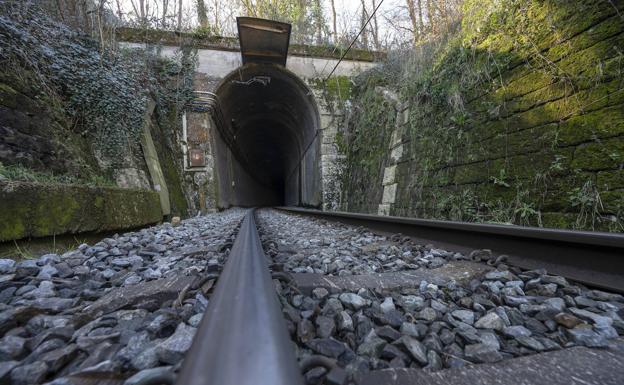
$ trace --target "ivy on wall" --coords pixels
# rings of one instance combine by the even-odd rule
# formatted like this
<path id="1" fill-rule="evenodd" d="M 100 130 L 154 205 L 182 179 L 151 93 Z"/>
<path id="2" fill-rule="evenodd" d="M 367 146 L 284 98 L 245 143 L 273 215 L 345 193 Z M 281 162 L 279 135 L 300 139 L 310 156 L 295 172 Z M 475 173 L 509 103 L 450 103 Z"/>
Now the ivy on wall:
<path id="1" fill-rule="evenodd" d="M 624 167 L 624 141 L 622 125 L 624 51 L 622 7 L 608 1 L 570 2 L 562 0 L 534 1 L 509 0 L 484 2 L 468 0 L 464 5 L 464 19 L 445 37 L 425 43 L 408 52 L 391 55 L 381 70 L 387 87 L 398 92 L 410 110 L 409 123 L 403 127 L 407 153 L 397 170 L 398 188 L 393 214 L 443 219 L 618 231 L 624 231 L 624 186 L 621 181 Z M 361 155 L 348 148 L 344 206 L 353 209 L 353 199 L 359 195 L 380 194 L 382 184 L 362 185 L 357 176 L 362 164 Z M 370 154 L 381 152 L 388 157 L 386 144 L 369 142 L 372 134 L 389 131 L 394 123 L 360 121 L 351 130 L 350 148 L 367 147 Z M 360 79 L 362 86 L 354 89 L 353 105 L 357 112 L 382 108 L 383 100 L 362 96 L 374 91 L 376 84 Z M 376 154 L 363 162 L 377 160 Z M 362 76 L 378 77 L 376 72 Z M 375 211 L 373 207 L 361 211 Z"/>
<path id="2" fill-rule="evenodd" d="M 383 86 L 385 82 L 383 74 L 374 72 L 368 74 L 356 80 L 356 85 L 352 91 L 354 96 L 351 108 L 348 114 L 348 123 L 346 129 L 338 135 L 337 139 L 339 147 L 347 156 L 347 166 L 343 173 L 343 186 L 347 186 L 343 192 L 347 210 L 370 212 L 376 212 L 378 204 L 381 198 L 381 189 L 370 188 L 374 186 L 381 186 L 383 175 L 383 171 L 387 162 L 387 151 L 396 119 L 396 112 L 395 107 L 375 90 L 377 86 Z"/>
<path id="3" fill-rule="evenodd" d="M 48 97 L 61 103 L 71 121 L 70 125 L 74 133 L 86 136 L 93 142 L 94 149 L 101 159 L 111 168 L 121 167 L 127 159 L 137 152 L 148 97 L 155 99 L 158 105 L 158 113 L 169 126 L 176 124 L 183 107 L 192 96 L 192 76 L 196 61 L 195 54 L 191 49 L 182 49 L 178 57 L 167 59 L 160 58 L 155 50 L 129 49 L 114 50 L 102 47 L 90 37 L 52 19 L 36 6 L 2 2 L 0 12 L 0 65 L 4 68 L 24 68 L 36 75 L 38 86 Z"/>

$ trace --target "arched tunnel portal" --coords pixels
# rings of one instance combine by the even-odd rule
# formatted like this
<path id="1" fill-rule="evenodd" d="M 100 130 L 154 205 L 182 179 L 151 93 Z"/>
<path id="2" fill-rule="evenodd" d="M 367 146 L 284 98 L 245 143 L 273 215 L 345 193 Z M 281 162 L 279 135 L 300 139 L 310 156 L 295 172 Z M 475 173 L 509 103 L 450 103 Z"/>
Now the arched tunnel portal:
<path id="1" fill-rule="evenodd" d="M 282 66 L 269 63 L 248 63 L 233 71 L 222 80 L 216 90 L 216 102 L 213 114 L 217 179 L 219 187 L 219 207 L 288 205 L 319 206 L 321 201 L 319 114 L 313 94 L 304 82 L 294 74 Z"/>

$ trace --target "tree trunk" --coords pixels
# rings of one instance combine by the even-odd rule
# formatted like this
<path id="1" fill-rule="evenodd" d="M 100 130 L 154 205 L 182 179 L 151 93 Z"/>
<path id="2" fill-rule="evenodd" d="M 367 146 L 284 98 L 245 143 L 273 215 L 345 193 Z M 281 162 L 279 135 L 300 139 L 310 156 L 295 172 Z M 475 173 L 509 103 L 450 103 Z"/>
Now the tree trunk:
<path id="1" fill-rule="evenodd" d="M 333 23 L 333 34 L 334 44 L 337 44 L 338 42 L 337 29 L 337 20 L 335 4 L 335 0 L 331 0 L 332 19 Z"/>
<path id="2" fill-rule="evenodd" d="M 314 10 L 316 21 L 316 44 L 320 46 L 321 44 L 322 46 L 322 32 L 323 24 L 322 11 L 322 7 L 320 1 L 321 0 L 316 0 L 315 3 L 315 7 L 316 9 Z"/>
<path id="3" fill-rule="evenodd" d="M 363 47 L 367 50 L 369 46 L 368 37 L 368 32 L 365 26 L 368 18 L 368 14 L 366 8 L 365 0 L 361 0 L 362 8 L 361 19 L 361 23 L 360 28 L 362 29 L 361 36 Z"/>
<path id="4" fill-rule="evenodd" d="M 204 0 L 197 0 L 197 11 L 199 23 L 201 28 L 207 28 L 209 27 L 208 23 L 208 19 L 205 5 Z"/>
<path id="5" fill-rule="evenodd" d="M 214 28 L 213 28 L 216 34 L 220 34 L 221 29 L 220 28 L 222 24 L 221 22 L 220 11 L 220 4 L 219 0 L 214 0 L 214 11 L 215 21 Z"/>
<path id="6" fill-rule="evenodd" d="M 423 19 L 423 15 L 422 0 L 417 0 L 418 10 L 419 29 L 418 34 L 419 34 L 419 38 L 422 38 L 425 32 L 425 27 Z"/>
<path id="7" fill-rule="evenodd" d="M 162 15 L 161 22 L 162 28 L 165 28 L 166 24 L 166 18 L 169 0 L 164 0 L 162 1 L 163 5 Z"/>
<path id="8" fill-rule="evenodd" d="M 377 14 L 375 10 L 377 6 L 375 2 L 375 0 L 372 0 L 373 24 L 371 27 L 375 49 L 380 50 L 380 45 L 378 31 L 379 33 L 377 18 Z"/>
<path id="9" fill-rule="evenodd" d="M 410 19 L 412 27 L 412 31 L 414 44 L 417 42 L 419 33 L 418 22 L 417 20 L 415 7 L 414 0 L 407 0 L 407 6 Z"/>
<path id="10" fill-rule="evenodd" d="M 178 6 L 177 25 L 177 30 L 179 31 L 181 30 L 182 22 L 182 14 L 183 6 L 182 8 L 183 2 L 183 0 L 178 0 Z"/>
<path id="11" fill-rule="evenodd" d="M 427 0 L 427 16 L 431 30 L 431 35 L 435 36 L 437 31 L 433 4 L 431 0 Z"/>
<path id="12" fill-rule="evenodd" d="M 122 21 L 123 17 L 120 1 L 121 0 L 116 0 L 117 10 L 117 15 L 120 21 Z"/>
<path id="13" fill-rule="evenodd" d="M 145 1 L 143 0 L 139 0 L 139 7 L 141 24 L 145 24 L 146 22 L 146 12 Z"/>

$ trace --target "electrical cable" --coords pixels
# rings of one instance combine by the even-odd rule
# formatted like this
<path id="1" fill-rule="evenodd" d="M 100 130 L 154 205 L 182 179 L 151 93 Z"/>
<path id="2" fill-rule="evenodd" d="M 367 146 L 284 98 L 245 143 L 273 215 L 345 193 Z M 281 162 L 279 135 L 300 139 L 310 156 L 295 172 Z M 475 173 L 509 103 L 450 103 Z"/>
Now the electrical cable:
<path id="1" fill-rule="evenodd" d="M 326 76 L 325 82 L 327 82 L 338 66 L 352 47 L 366 27 L 367 27 L 368 23 L 370 22 L 381 5 L 383 4 L 384 0 L 381 0 L 380 2 L 374 10 L 366 22 L 352 41 L 345 52 L 343 54 L 330 73 L 327 77 Z"/>

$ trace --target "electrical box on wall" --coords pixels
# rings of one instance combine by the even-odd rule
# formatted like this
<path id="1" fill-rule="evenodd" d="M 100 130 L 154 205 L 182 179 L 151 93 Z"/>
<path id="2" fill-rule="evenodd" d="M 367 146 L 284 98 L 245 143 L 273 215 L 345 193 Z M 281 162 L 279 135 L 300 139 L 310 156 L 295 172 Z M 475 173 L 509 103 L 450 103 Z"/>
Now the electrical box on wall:
<path id="1" fill-rule="evenodd" d="M 206 154 L 209 153 L 210 139 L 209 124 L 209 112 L 213 101 L 213 94 L 209 92 L 195 91 L 194 98 L 189 104 L 182 117 L 183 134 L 182 143 L 184 158 L 184 167 L 185 171 L 207 171 L 208 162 Z"/>

